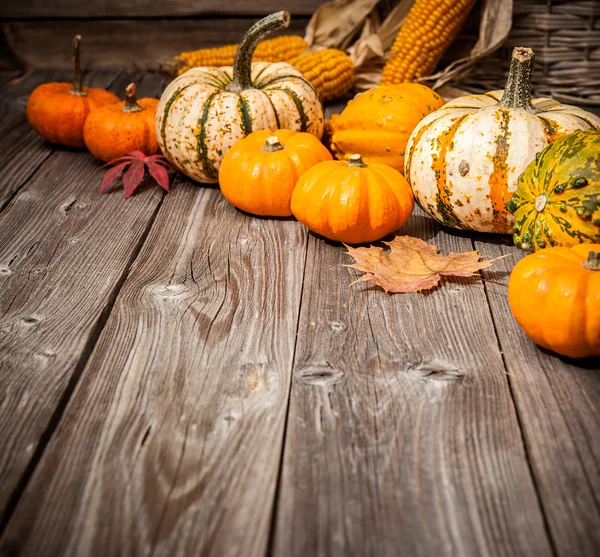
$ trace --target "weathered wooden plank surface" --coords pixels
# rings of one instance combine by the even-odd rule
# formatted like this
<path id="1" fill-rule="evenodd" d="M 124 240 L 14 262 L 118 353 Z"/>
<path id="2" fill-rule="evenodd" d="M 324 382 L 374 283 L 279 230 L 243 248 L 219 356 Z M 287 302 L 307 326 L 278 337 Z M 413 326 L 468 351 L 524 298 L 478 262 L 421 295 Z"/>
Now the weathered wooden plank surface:
<path id="1" fill-rule="evenodd" d="M 535 346 L 515 323 L 508 305 L 507 293 L 508 275 L 514 264 L 524 255 L 510 244 L 510 237 L 503 241 L 486 236 L 475 242 L 476 247 L 484 256 L 493 257 L 505 254 L 507 258 L 497 264 L 495 270 L 484 273 L 493 281 L 485 284 L 496 328 L 521 422 L 534 476 L 548 521 L 551 536 L 559 556 L 597 556 L 600 549 L 600 476 L 600 358 L 577 361 L 561 358 Z"/>
<path id="2" fill-rule="evenodd" d="M 264 556 L 280 460 L 306 249 L 306 232 L 296 221 L 252 218 L 233 209 L 215 188 L 186 184 L 177 186 L 166 198 L 148 238 L 124 286 L 70 404 L 0 544 L 0 553 L 13 551 L 20 555 L 92 556 L 101 548 L 109 555 L 202 556 Z"/>
<path id="3" fill-rule="evenodd" d="M 102 196 L 97 192 L 102 174 L 101 164 L 86 153 L 62 149 L 53 153 L 31 180 L 18 193 L 0 217 L 0 375 L 0 504 L 4 521 L 12 510 L 20 489 L 61 412 L 65 400 L 89 354 L 103 321 L 103 313 L 112 305 L 115 292 L 151 222 L 163 196 L 154 189 L 147 189 L 125 203 L 119 193 Z M 163 84 L 158 75 L 149 75 L 139 83 L 141 92 L 157 94 Z M 106 85 L 118 75 L 112 86 L 118 91 L 125 86 L 131 76 L 115 74 L 107 78 Z"/>
<path id="4" fill-rule="evenodd" d="M 78 33 L 82 34 L 82 64 L 87 68 L 113 67 L 142 68 L 156 68 L 159 60 L 172 56 L 184 51 L 238 42 L 255 19 L 231 18 L 223 19 L 169 19 L 147 20 L 56 20 L 50 25 L 45 21 L 16 21 L 3 24 L 9 45 L 24 65 L 36 68 L 71 68 L 71 38 Z M 293 17 L 289 28 L 284 31 L 288 34 L 303 35 L 308 18 L 304 17 Z"/>
<path id="5" fill-rule="evenodd" d="M 276 523 L 273 556 L 342 556 L 545 556 L 552 555 L 526 459 L 516 415 L 482 285 L 459 280 L 449 282 L 427 295 L 387 295 L 379 289 L 363 285 L 349 286 L 359 274 L 341 266 L 351 261 L 341 248 L 310 236 Z M 471 250 L 470 238 L 442 231 L 418 209 L 402 232 L 434 242 L 445 252 Z"/>
<path id="6" fill-rule="evenodd" d="M 54 151 L 54 147 L 36 134 L 28 124 L 25 113 L 25 109 L 29 95 L 34 88 L 43 83 L 54 81 L 69 81 L 73 78 L 69 71 L 43 70 L 34 73 L 22 81 L 11 85 L 9 78 L 3 82 L 0 97 L 0 167 L 3 171 L 0 175 L 0 211 L 20 187 L 37 171 L 40 166 Z M 118 76 L 118 70 L 97 70 L 86 73 L 85 81 L 88 86 L 108 86 Z M 6 77 L 15 77 L 15 73 L 6 73 Z"/>
<path id="7" fill-rule="evenodd" d="M 263 0 L 259 1 L 231 0 L 224 2 L 217 0 L 108 0 L 84 2 L 77 0 L 4 0 L 0 8 L 0 18 L 66 18 L 114 18 L 131 17 L 138 18 L 218 15 L 216 16 L 261 16 L 281 10 L 287 10 L 293 14 L 309 16 L 326 0 Z"/>

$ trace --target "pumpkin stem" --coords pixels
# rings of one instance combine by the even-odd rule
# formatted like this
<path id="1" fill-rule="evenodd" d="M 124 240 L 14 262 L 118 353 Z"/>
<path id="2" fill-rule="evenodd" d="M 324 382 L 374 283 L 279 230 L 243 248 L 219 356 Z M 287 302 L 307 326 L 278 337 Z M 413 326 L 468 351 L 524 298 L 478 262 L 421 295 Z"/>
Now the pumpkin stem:
<path id="1" fill-rule="evenodd" d="M 226 90 L 236 92 L 240 92 L 254 87 L 251 78 L 251 67 L 252 57 L 256 47 L 263 38 L 273 33 L 274 31 L 288 27 L 291 19 L 290 13 L 286 11 L 281 11 L 265 17 L 256 23 L 249 29 L 240 42 L 237 48 L 234 60 L 233 71 L 233 77 L 231 83 L 227 86 Z"/>
<path id="2" fill-rule="evenodd" d="M 368 166 L 366 165 L 362 159 L 362 156 L 359 154 L 353 154 L 348 157 L 348 159 L 347 166 L 352 167 L 357 167 L 364 168 Z"/>
<path id="3" fill-rule="evenodd" d="M 81 35 L 75 35 L 72 42 L 73 48 L 73 65 L 74 73 L 73 88 L 69 92 L 70 94 L 78 96 L 85 96 L 88 94 L 83 90 L 82 83 L 82 73 L 80 63 L 80 49 Z"/>
<path id="4" fill-rule="evenodd" d="M 523 47 L 514 47 L 512 54 L 507 84 L 501 99 L 499 105 L 506 108 L 520 108 L 532 112 L 536 112 L 531 102 L 531 78 L 533 70 L 535 54 L 532 49 Z"/>
<path id="5" fill-rule="evenodd" d="M 130 113 L 142 111 L 143 107 L 137 103 L 136 92 L 136 87 L 135 83 L 130 83 L 127 87 L 125 91 L 125 103 L 122 109 L 123 112 Z"/>
<path id="6" fill-rule="evenodd" d="M 594 271 L 600 271 L 600 252 L 589 251 L 587 260 L 583 264 L 583 268 Z"/>
<path id="7" fill-rule="evenodd" d="M 278 138 L 275 136 L 271 136 L 267 138 L 267 139 L 263 147 L 263 151 L 268 152 L 273 152 L 278 151 L 284 149 L 284 146 L 280 143 Z"/>

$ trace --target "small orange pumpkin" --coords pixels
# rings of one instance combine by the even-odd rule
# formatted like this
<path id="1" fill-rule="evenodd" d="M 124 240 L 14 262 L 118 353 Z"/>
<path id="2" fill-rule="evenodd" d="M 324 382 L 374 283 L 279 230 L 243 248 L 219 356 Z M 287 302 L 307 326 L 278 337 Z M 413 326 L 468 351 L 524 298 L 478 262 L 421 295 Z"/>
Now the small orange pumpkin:
<path id="1" fill-rule="evenodd" d="M 408 220 L 414 205 L 414 197 L 408 183 L 401 173 L 390 166 L 379 163 L 364 164 L 360 154 L 352 154 L 347 161 L 331 161 L 319 163 L 306 172 L 299 180 L 293 193 L 291 205 L 294 216 L 309 229 L 330 239 L 351 244 L 370 242 L 375 241 L 398 229 Z"/>
<path id="2" fill-rule="evenodd" d="M 82 74 L 80 66 L 80 47 L 81 35 L 76 35 L 73 40 L 74 83 L 56 82 L 43 84 L 36 88 L 29 97 L 26 109 L 27 119 L 34 130 L 47 141 L 73 147 L 81 147 L 85 146 L 83 134 L 85 120 L 91 111 L 111 103 L 118 102 L 118 97 L 105 89 L 82 87 Z"/>
<path id="3" fill-rule="evenodd" d="M 140 151 L 147 155 L 159 154 L 160 149 L 156 139 L 155 126 L 156 109 L 158 104 L 158 99 L 148 98 L 137 100 L 135 83 L 131 83 L 126 89 L 125 101 L 109 105 L 94 111 L 87 118 L 84 129 L 84 137 L 86 146 L 94 156 L 106 162 L 112 161 L 132 151 Z"/>
<path id="4" fill-rule="evenodd" d="M 508 287 L 508 297 L 511 310 L 516 321 L 534 342 L 561 355 L 576 358 L 600 355 L 600 244 L 580 244 L 572 247 L 553 247 L 542 249 L 520 260 L 515 266 L 511 274 Z"/>
<path id="5" fill-rule="evenodd" d="M 295 185 L 302 174 L 317 163 L 332 159 L 331 154 L 314 135 L 303 132 L 295 132 L 283 129 L 275 131 L 266 130 L 254 132 L 236 143 L 226 154 L 219 170 L 219 180 L 221 191 L 227 200 L 240 209 L 253 214 L 267 216 L 292 216 L 291 198 Z"/>

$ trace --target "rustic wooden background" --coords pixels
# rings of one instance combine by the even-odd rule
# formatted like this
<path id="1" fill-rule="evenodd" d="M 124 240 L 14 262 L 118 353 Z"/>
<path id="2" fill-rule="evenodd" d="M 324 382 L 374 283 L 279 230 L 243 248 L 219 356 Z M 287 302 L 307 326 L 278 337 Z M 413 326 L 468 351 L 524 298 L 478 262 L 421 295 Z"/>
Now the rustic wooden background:
<path id="1" fill-rule="evenodd" d="M 235 41 L 259 15 L 284 8 L 294 13 L 291 31 L 301 33 L 319 1 L 115 0 L 0 0 L 3 36 L 0 54 L 2 68 L 37 68 L 17 84 L 6 86 L 14 72 L 0 72 L 0 261 L 0 396 L 0 449 L 0 557 L 86 556 L 99 546 L 111 555 L 236 555 L 453 556 L 597 557 L 600 544 L 599 361 L 571 362 L 536 348 L 517 328 L 507 306 L 506 281 L 511 267 L 521 255 L 506 238 L 464 234 L 442 228 L 417 210 L 403 231 L 436 243 L 444 253 L 477 249 L 486 257 L 510 256 L 483 273 L 486 282 L 450 281 L 426 296 L 387 296 L 376 288 L 348 288 L 358 273 L 339 271 L 349 259 L 340 247 L 315 237 L 291 220 L 255 219 L 231 208 L 214 187 L 201 188 L 178 176 L 171 194 L 147 187 L 124 204 L 120 191 L 101 196 L 97 191 L 103 169 L 90 155 L 47 145 L 29 128 L 23 111 L 28 94 L 42 82 L 69 79 L 70 43 L 75 32 L 84 34 L 83 56 L 88 84 L 118 92 L 134 79 L 143 95 L 158 96 L 164 84 L 158 73 L 146 71 L 160 58 L 180 50 Z"/>
<path id="2" fill-rule="evenodd" d="M 0 41 L 0 69 L 17 69 L 22 66 L 37 68 L 62 68 L 70 65 L 70 43 L 76 32 L 83 35 L 83 62 L 87 68 L 118 67 L 147 68 L 155 67 L 157 60 L 190 49 L 236 42 L 253 21 L 259 17 L 284 8 L 292 13 L 292 23 L 286 32 L 302 35 L 310 16 L 324 0 L 229 0 L 225 2 L 217 0 L 3 0 L 0 4 L 0 19 L 2 23 L 2 37 Z"/>

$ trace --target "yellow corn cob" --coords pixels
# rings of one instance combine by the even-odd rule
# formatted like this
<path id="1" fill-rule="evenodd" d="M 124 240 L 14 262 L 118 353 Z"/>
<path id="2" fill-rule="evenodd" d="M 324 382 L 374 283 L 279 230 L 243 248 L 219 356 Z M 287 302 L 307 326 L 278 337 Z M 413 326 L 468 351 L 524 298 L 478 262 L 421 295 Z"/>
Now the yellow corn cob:
<path id="1" fill-rule="evenodd" d="M 317 92 L 323 102 L 342 96 L 351 89 L 354 81 L 354 67 L 350 58 L 345 52 L 335 49 L 324 49 L 302 54 L 288 61 L 292 65 L 302 72 L 305 78 L 309 80 Z"/>
<path id="2" fill-rule="evenodd" d="M 431 74 L 447 48 L 458 34 L 476 0 L 415 0 L 397 36 L 391 49 L 395 54 L 389 58 L 384 67 L 381 80 L 381 84 L 394 84 L 411 81 Z"/>
<path id="3" fill-rule="evenodd" d="M 302 37 L 289 35 L 261 41 L 258 45 L 253 56 L 253 61 L 280 62 L 288 61 L 308 49 L 308 45 Z M 179 75 L 192 67 L 205 66 L 232 66 L 238 44 L 233 44 L 220 47 L 203 49 L 180 53 L 176 58 L 181 64 L 177 71 Z"/>

